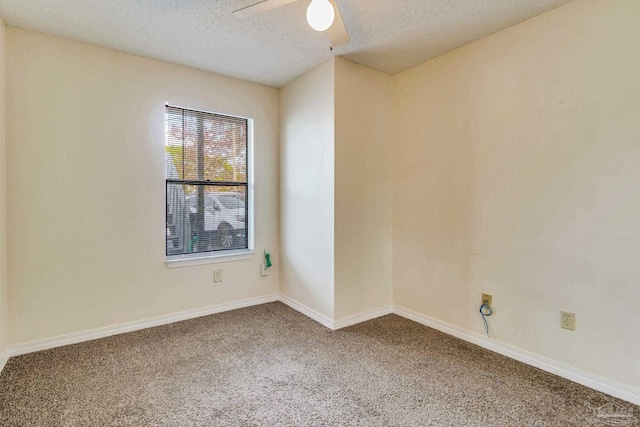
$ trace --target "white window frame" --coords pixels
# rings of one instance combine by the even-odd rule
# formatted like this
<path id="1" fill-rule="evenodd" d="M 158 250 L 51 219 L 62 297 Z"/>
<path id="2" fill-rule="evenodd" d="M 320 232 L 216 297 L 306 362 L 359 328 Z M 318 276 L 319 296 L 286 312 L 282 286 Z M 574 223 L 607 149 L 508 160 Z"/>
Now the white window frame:
<path id="1" fill-rule="evenodd" d="M 229 116 L 241 118 L 247 120 L 247 173 L 248 229 L 247 249 L 241 249 L 212 252 L 208 252 L 178 255 L 165 255 L 167 267 L 172 268 L 192 266 L 216 263 L 240 261 L 244 260 L 251 259 L 255 253 L 254 245 L 255 225 L 255 206 L 254 195 L 255 191 L 254 174 L 254 121 L 252 118 L 224 113 L 213 112 L 203 109 L 198 109 L 191 107 L 184 107 L 171 103 L 166 103 L 164 107 L 169 106 L 225 116 Z M 165 164 L 165 181 L 168 174 L 166 167 L 166 161 Z M 165 139 L 163 143 L 166 144 L 167 132 L 165 128 Z M 166 223 L 164 232 L 166 237 Z"/>

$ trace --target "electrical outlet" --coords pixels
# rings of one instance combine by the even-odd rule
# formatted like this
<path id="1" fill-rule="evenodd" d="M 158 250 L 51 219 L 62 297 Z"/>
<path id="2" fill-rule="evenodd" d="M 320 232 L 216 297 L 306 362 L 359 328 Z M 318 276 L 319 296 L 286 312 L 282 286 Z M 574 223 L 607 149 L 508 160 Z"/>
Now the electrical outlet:
<path id="1" fill-rule="evenodd" d="M 492 295 L 483 293 L 482 295 L 482 299 L 481 303 L 484 304 L 488 304 L 486 305 L 492 306 Z"/>
<path id="2" fill-rule="evenodd" d="M 261 276 L 265 276 L 269 275 L 269 269 L 265 268 L 265 266 L 266 265 L 262 264 L 260 266 L 260 274 Z"/>
<path id="3" fill-rule="evenodd" d="M 561 328 L 569 330 L 574 331 L 576 330 L 575 317 L 575 313 L 565 312 L 561 311 Z"/>
<path id="4" fill-rule="evenodd" d="M 222 270 L 220 269 L 214 271 L 214 282 L 222 282 Z"/>

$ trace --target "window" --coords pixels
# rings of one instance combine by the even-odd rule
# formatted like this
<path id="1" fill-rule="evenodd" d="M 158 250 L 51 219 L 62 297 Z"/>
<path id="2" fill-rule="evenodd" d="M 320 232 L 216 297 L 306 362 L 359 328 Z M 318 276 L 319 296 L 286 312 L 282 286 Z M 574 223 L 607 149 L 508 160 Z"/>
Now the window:
<path id="1" fill-rule="evenodd" d="M 214 253 L 232 253 L 249 249 L 249 196 L 247 151 L 248 147 L 248 119 L 167 106 L 166 113 L 166 254 L 170 258 L 182 258 L 186 255 L 210 255 Z"/>

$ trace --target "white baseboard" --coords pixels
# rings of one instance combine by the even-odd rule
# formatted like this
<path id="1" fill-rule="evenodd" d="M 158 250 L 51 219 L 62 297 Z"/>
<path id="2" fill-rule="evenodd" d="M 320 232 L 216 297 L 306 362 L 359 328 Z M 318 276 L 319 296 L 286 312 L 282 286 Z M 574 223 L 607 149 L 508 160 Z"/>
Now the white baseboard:
<path id="1" fill-rule="evenodd" d="M 281 294 L 279 299 L 282 303 L 316 321 L 326 327 L 332 330 L 336 330 L 350 326 L 392 313 L 393 311 L 392 306 L 387 306 L 381 307 L 340 319 L 336 321 L 297 301 L 287 296 Z"/>
<path id="2" fill-rule="evenodd" d="M 389 314 L 393 312 L 392 306 L 384 306 L 361 313 L 350 316 L 337 320 L 333 322 L 333 329 L 335 330 L 347 327 Z"/>
<path id="3" fill-rule="evenodd" d="M 164 315 L 146 319 L 74 333 L 10 346 L 7 352 L 9 356 L 15 356 L 53 348 L 92 340 L 153 327 L 232 310 L 276 301 L 279 299 L 277 294 L 270 295 L 236 301 Z"/>
<path id="4" fill-rule="evenodd" d="M 328 317 L 284 295 L 273 294 L 265 296 L 230 302 L 116 325 L 34 341 L 12 346 L 0 354 L 0 373 L 10 357 L 92 340 L 218 313 L 276 301 L 280 301 L 295 310 L 307 316 L 328 328 L 334 330 L 346 327 L 392 313 L 440 331 L 529 365 L 559 376 L 593 389 L 635 404 L 640 406 L 640 390 L 599 377 L 570 366 L 498 341 L 493 340 L 476 333 L 402 307 L 394 306 L 382 307 L 334 321 Z"/>
<path id="5" fill-rule="evenodd" d="M 334 324 L 333 320 L 326 316 L 303 304 L 285 295 L 280 294 L 279 299 L 282 303 L 312 319 L 326 327 L 333 330 L 334 328 Z"/>
<path id="6" fill-rule="evenodd" d="M 486 337 L 482 335 L 402 307 L 394 306 L 393 312 L 400 316 L 453 336 L 537 368 L 593 389 L 640 406 L 640 390 L 629 387 L 595 375 L 590 374 L 571 366 L 556 361 Z"/>
<path id="7" fill-rule="evenodd" d="M 153 327 L 232 310 L 276 301 L 280 301 L 286 305 L 332 330 L 339 329 L 389 314 L 393 311 L 391 306 L 382 307 L 334 321 L 328 317 L 284 295 L 273 294 L 268 296 L 253 298 L 210 306 L 146 319 L 69 334 L 23 343 L 9 347 L 5 354 L 5 358 L 0 360 L 0 371 L 10 356 L 11 357 L 107 337 Z"/>
<path id="8" fill-rule="evenodd" d="M 0 374 L 4 368 L 10 357 L 10 355 L 8 351 L 5 351 L 0 354 Z"/>

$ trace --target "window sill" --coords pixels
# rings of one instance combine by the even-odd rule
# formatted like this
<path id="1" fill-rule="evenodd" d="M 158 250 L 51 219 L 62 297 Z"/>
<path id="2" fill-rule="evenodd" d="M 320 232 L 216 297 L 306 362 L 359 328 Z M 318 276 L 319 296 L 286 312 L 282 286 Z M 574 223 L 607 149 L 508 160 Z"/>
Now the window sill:
<path id="1" fill-rule="evenodd" d="M 172 268 L 194 266 L 208 264 L 239 261 L 251 259 L 255 252 L 252 250 L 245 250 L 230 251 L 224 254 L 190 255 L 167 257 L 166 262 L 167 267 Z"/>

